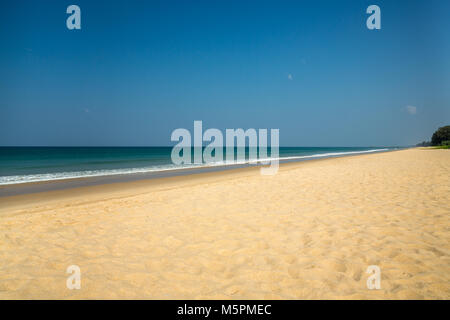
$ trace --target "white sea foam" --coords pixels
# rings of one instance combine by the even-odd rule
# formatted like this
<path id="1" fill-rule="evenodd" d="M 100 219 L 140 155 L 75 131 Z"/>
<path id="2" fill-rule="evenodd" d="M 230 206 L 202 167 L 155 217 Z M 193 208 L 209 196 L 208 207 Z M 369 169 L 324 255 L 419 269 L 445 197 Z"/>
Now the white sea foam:
<path id="1" fill-rule="evenodd" d="M 267 164 L 271 161 L 282 161 L 308 159 L 341 156 L 355 154 L 371 153 L 376 152 L 388 151 L 389 149 L 385 148 L 383 149 L 377 149 L 358 151 L 322 153 L 302 156 L 291 156 L 272 158 L 247 159 L 242 161 L 223 161 L 205 164 L 193 164 L 180 166 L 171 164 L 160 166 L 143 167 L 139 168 L 116 169 L 94 170 L 79 171 L 36 174 L 23 175 L 3 176 L 0 177 L 0 185 L 7 185 L 34 182 L 52 181 L 79 178 L 107 176 L 145 173 L 181 170 L 206 167 L 227 166 L 249 164 Z"/>

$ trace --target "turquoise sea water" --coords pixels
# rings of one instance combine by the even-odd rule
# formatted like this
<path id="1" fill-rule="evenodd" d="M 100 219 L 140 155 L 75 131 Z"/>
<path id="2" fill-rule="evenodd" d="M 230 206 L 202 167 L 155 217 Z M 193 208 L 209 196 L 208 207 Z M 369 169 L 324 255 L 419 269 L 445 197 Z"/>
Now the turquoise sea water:
<path id="1" fill-rule="evenodd" d="M 0 185 L 13 184 L 28 182 L 47 181 L 83 177 L 102 176 L 120 174 L 136 174 L 146 172 L 154 172 L 208 166 L 234 165 L 238 161 L 219 161 L 207 164 L 190 164 L 176 165 L 172 163 L 171 158 L 172 147 L 0 147 Z M 279 147 L 279 161 L 313 159 L 323 157 L 337 156 L 386 151 L 393 148 L 375 147 Z M 223 150 L 224 158 L 226 158 L 226 150 Z M 246 151 L 248 161 L 248 147 Z M 270 147 L 268 152 L 270 158 Z"/>

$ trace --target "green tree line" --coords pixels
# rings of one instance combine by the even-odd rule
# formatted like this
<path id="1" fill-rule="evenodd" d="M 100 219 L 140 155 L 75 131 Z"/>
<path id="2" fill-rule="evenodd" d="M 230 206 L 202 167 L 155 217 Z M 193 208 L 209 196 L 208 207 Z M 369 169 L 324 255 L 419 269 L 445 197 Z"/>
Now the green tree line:
<path id="1" fill-rule="evenodd" d="M 446 126 L 441 127 L 433 133 L 432 138 L 431 136 L 431 141 L 424 141 L 421 143 L 417 144 L 417 146 L 440 146 L 448 148 L 450 145 L 450 125 Z"/>

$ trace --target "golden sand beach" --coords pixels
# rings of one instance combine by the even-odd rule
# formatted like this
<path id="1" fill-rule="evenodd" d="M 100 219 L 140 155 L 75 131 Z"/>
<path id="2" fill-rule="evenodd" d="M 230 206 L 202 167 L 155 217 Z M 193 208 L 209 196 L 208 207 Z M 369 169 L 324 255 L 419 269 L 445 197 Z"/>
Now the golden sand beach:
<path id="1" fill-rule="evenodd" d="M 124 298 L 165 299 L 450 299 L 450 154 L 448 150 L 424 149 L 410 149 L 399 151 L 295 163 L 283 164 L 275 176 L 261 176 L 258 168 L 237 169 L 228 171 L 79 188 L 0 198 L 0 299 L 77 299 L 88 298 L 101 299 Z M 66 286 L 68 265 L 78 265 L 81 270 L 81 290 L 69 290 Z M 371 264 L 381 268 L 381 290 L 368 290 L 366 283 L 368 276 L 366 269 Z"/>

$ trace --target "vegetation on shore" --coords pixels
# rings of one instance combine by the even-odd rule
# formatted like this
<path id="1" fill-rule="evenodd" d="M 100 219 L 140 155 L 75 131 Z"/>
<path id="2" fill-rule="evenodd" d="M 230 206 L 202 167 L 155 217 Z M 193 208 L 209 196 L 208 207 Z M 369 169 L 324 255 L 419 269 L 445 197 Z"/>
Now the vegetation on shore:
<path id="1" fill-rule="evenodd" d="M 436 148 L 443 149 L 449 149 L 450 147 L 450 125 L 446 126 L 444 126 L 439 128 L 439 129 L 434 132 L 431 138 L 431 141 L 424 141 L 420 143 L 419 143 L 415 146 L 432 146 Z"/>

